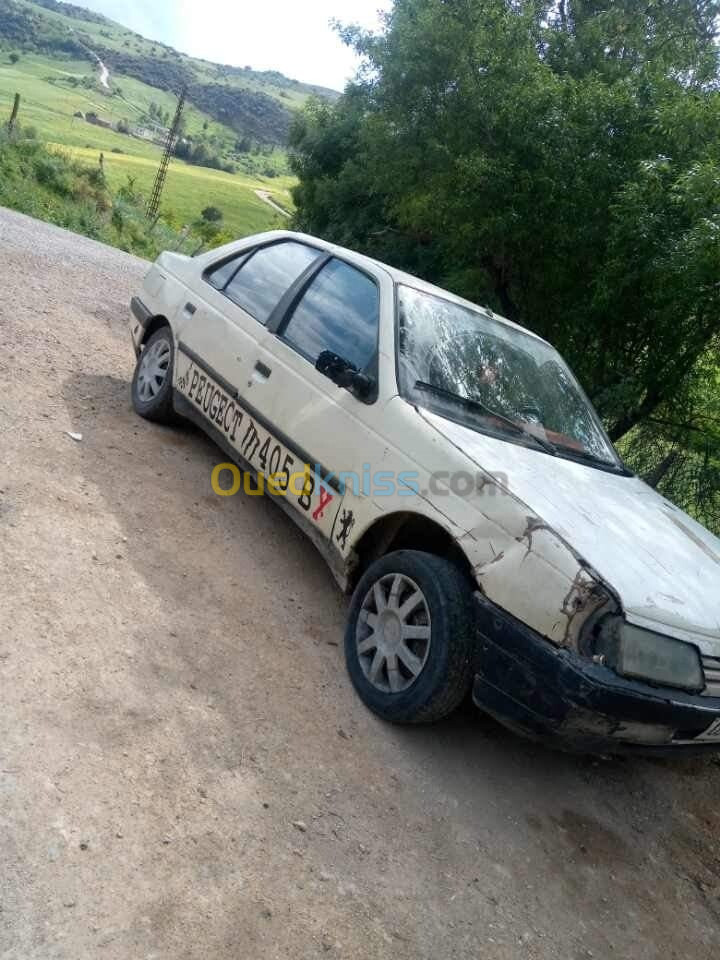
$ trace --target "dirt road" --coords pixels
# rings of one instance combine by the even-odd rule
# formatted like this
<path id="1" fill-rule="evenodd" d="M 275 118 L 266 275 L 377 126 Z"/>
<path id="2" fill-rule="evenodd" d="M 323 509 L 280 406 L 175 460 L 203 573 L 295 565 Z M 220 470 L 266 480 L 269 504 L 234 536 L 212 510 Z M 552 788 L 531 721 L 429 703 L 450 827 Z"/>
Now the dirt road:
<path id="1" fill-rule="evenodd" d="M 211 493 L 210 469 L 224 458 L 199 432 L 158 428 L 133 416 L 127 391 L 134 361 L 126 328 L 128 301 L 146 267 L 143 261 L 0 209 L 0 621 L 0 957 L 4 960 L 243 960 L 316 957 L 409 960 L 579 960 L 583 958 L 711 958 L 720 950 L 720 768 L 715 761 L 589 760 L 555 754 L 520 740 L 470 711 L 432 729 L 386 727 L 360 706 L 345 676 L 340 647 L 344 604 L 320 558 L 274 505 L 256 498 L 220 499 Z"/>
<path id="2" fill-rule="evenodd" d="M 254 192 L 258 198 L 267 204 L 280 214 L 287 219 L 290 219 L 291 215 L 278 204 L 274 200 L 271 193 L 266 190 L 254 190 Z"/>

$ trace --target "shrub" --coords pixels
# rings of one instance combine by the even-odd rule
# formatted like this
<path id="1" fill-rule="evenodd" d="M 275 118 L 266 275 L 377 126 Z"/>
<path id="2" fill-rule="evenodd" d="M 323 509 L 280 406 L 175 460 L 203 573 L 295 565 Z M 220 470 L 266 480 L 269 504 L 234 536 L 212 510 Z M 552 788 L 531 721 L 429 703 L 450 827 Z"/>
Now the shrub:
<path id="1" fill-rule="evenodd" d="M 49 154 L 40 154 L 34 158 L 33 167 L 34 176 L 40 184 L 62 197 L 68 197 L 72 191 L 72 186 L 69 174 L 68 165 L 62 157 Z"/>
<path id="2" fill-rule="evenodd" d="M 223 220 L 224 215 L 221 209 L 214 206 L 208 206 L 201 211 L 201 216 L 204 221 L 211 223 Z"/>
<path id="3" fill-rule="evenodd" d="M 136 186 L 136 178 L 129 175 L 127 175 L 126 183 L 120 187 L 117 193 L 118 198 L 128 204 L 139 206 L 143 203 L 143 198 Z"/>
<path id="4" fill-rule="evenodd" d="M 12 138 L 0 125 L 0 204 L 98 240 L 111 243 L 129 252 L 152 259 L 163 249 L 180 249 L 187 236 L 176 229 L 176 219 L 170 214 L 167 218 L 172 224 L 160 220 L 150 229 L 146 220 L 144 199 L 131 176 L 113 200 L 107 187 L 103 172 L 98 166 L 87 166 L 60 152 L 51 152 L 37 140 Z"/>
<path id="5" fill-rule="evenodd" d="M 111 219 L 111 225 L 117 230 L 118 234 L 122 234 L 125 224 L 125 220 L 120 204 L 114 204 Z"/>
<path id="6" fill-rule="evenodd" d="M 99 167 L 82 167 L 78 168 L 79 175 L 85 178 L 90 185 L 97 189 L 102 189 L 106 187 L 106 179 L 103 170 Z"/>

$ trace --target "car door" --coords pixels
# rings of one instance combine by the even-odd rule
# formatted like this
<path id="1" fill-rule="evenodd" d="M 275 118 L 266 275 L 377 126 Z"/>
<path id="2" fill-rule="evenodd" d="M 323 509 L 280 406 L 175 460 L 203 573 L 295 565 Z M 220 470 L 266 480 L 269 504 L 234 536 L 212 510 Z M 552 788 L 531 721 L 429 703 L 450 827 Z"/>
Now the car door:
<path id="1" fill-rule="evenodd" d="M 255 380 L 247 394 L 247 404 L 292 453 L 291 474 L 310 467 L 312 475 L 301 496 L 297 496 L 297 489 L 286 492 L 289 501 L 324 539 L 331 541 L 339 553 L 345 553 L 356 521 L 357 506 L 362 499 L 370 500 L 370 471 L 382 461 L 385 445 L 376 428 L 384 401 L 394 392 L 394 384 L 378 382 L 381 317 L 385 313 L 386 329 L 391 330 L 393 323 L 393 286 L 390 278 L 382 269 L 362 268 L 330 254 L 310 268 L 280 306 L 269 324 L 271 335 L 261 345 L 259 361 L 268 373 L 264 381 Z M 316 362 L 323 351 L 333 352 L 373 379 L 375 387 L 370 396 L 362 399 L 339 387 L 316 369 Z M 271 476 L 275 462 L 259 468 Z"/>
<path id="2" fill-rule="evenodd" d="M 235 445 L 242 422 L 241 410 L 238 403 L 254 377 L 263 377 L 263 365 L 258 363 L 259 343 L 267 334 L 267 322 L 285 293 L 297 279 L 322 253 L 319 249 L 291 240 L 284 239 L 237 252 L 211 265 L 197 278 L 177 319 L 178 361 L 176 365 L 176 387 L 185 400 L 193 404 L 197 415 L 210 422 Z"/>

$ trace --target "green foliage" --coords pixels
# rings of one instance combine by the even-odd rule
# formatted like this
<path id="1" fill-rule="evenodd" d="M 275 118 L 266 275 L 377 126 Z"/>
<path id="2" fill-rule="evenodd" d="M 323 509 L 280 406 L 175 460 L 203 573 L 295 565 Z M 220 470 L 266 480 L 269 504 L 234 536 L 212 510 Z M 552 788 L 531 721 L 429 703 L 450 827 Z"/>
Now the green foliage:
<path id="1" fill-rule="evenodd" d="M 310 102 L 291 132 L 292 165 L 301 182 L 295 192 L 297 226 L 397 264 L 493 308 L 550 339 L 569 358 L 602 414 L 614 439 L 641 436 L 653 415 L 682 425 L 685 411 L 673 410 L 675 397 L 696 397 L 689 387 L 713 350 L 720 309 L 720 83 L 717 37 L 719 0 L 674 0 L 649 6 L 636 0 L 516 0 L 397 0 L 381 36 L 346 27 L 342 35 L 364 57 L 365 68 L 337 104 Z M 682 440 L 691 458 L 700 456 L 685 430 Z M 662 443 L 679 443 L 671 428 L 662 428 Z"/>
<path id="2" fill-rule="evenodd" d="M 72 168 L 63 157 L 39 152 L 33 159 L 32 172 L 40 185 L 47 188 L 61 197 L 69 197 L 72 192 Z"/>
<path id="3" fill-rule="evenodd" d="M 17 64 L 20 59 L 19 53 L 13 52 L 9 54 L 9 60 L 12 65 Z"/>
<path id="4" fill-rule="evenodd" d="M 76 162 L 67 154 L 58 151 L 50 152 L 41 143 L 20 136 L 11 138 L 5 133 L 0 133 L 0 205 L 4 205 L 139 255 L 154 259 L 162 249 L 179 249 L 187 238 L 160 221 L 150 232 L 145 215 L 145 200 L 131 177 L 114 198 L 108 188 L 103 170 Z"/>
<path id="5" fill-rule="evenodd" d="M 222 210 L 214 206 L 208 206 L 201 211 L 201 216 L 204 221 L 211 223 L 216 223 L 222 221 L 224 216 Z"/>
<path id="6" fill-rule="evenodd" d="M 619 446 L 630 465 L 667 497 L 687 510 L 708 527 L 716 532 L 720 530 L 720 338 L 717 337 L 675 396 L 630 432 Z"/>
<path id="7" fill-rule="evenodd" d="M 235 164 L 223 159 L 218 153 L 212 151 L 204 141 L 179 140 L 175 148 L 175 156 L 190 164 L 220 170 L 232 174 L 236 172 Z"/>
<path id="8" fill-rule="evenodd" d="M 86 176 L 86 171 L 62 155 L 50 154 L 37 141 L 26 139 L 11 139 L 5 134 L 0 134 L 0 204 L 10 207 L 97 239 L 101 237 L 103 230 L 103 213 L 108 208 L 104 187 L 95 185 Z"/>

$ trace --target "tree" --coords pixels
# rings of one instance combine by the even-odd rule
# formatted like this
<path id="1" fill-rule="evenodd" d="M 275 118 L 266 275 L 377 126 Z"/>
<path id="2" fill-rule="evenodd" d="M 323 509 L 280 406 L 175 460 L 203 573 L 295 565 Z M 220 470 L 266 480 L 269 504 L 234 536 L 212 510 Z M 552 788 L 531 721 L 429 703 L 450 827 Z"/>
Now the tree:
<path id="1" fill-rule="evenodd" d="M 204 222 L 211 223 L 217 223 L 223 220 L 224 214 L 220 209 L 214 206 L 208 206 L 202 210 L 201 215 Z"/>
<path id="2" fill-rule="evenodd" d="M 205 165 L 211 156 L 210 152 L 207 147 L 203 142 L 199 142 L 193 147 L 190 158 L 191 162 L 197 165 Z"/>
<path id="3" fill-rule="evenodd" d="M 217 221 L 209 221 L 202 217 L 191 225 L 200 238 L 200 243 L 194 253 L 196 256 L 203 248 L 220 245 L 226 241 L 226 237 Z"/>
<path id="4" fill-rule="evenodd" d="M 653 417 L 667 414 L 717 347 L 720 304 L 720 75 L 717 40 L 719 0 L 669 0 L 661 4 L 621 0 L 397 0 L 380 35 L 344 27 L 342 35 L 364 59 L 364 68 L 337 103 L 310 102 L 291 132 L 292 166 L 300 181 L 295 193 L 298 227 L 390 261 L 493 308 L 550 339 L 570 359 L 617 442 L 639 432 Z"/>
<path id="5" fill-rule="evenodd" d="M 14 65 L 17 64 L 20 59 L 19 53 L 13 52 L 9 54 L 9 62 Z"/>

